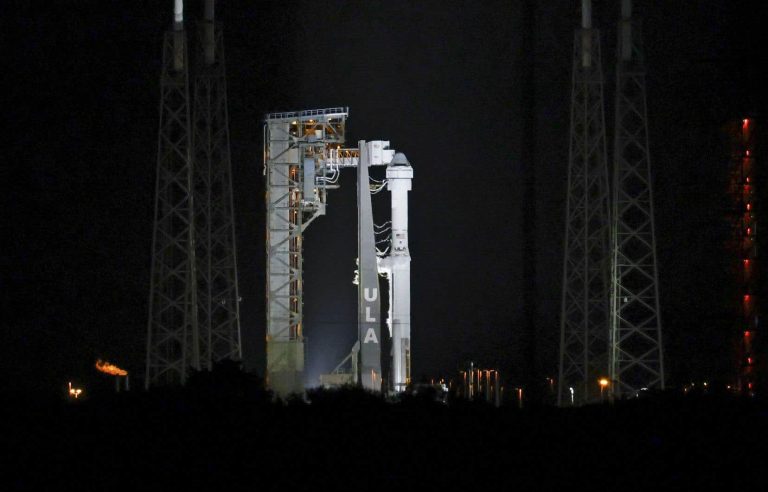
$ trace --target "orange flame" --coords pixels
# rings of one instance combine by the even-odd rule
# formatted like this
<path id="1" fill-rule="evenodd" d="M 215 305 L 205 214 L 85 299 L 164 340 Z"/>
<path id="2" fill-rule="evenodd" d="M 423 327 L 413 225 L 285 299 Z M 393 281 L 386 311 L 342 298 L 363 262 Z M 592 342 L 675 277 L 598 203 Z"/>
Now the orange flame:
<path id="1" fill-rule="evenodd" d="M 128 372 L 106 361 L 100 359 L 96 361 L 95 366 L 97 370 L 104 373 L 117 376 L 127 376 Z"/>

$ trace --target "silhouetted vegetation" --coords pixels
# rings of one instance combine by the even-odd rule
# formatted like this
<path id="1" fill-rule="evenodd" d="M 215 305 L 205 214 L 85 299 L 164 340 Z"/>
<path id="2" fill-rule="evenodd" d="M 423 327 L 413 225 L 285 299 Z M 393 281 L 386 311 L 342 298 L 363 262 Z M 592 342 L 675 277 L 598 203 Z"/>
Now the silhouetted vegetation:
<path id="1" fill-rule="evenodd" d="M 186 384 L 186 390 L 191 393 L 203 398 L 254 403 L 262 403 L 272 400 L 272 394 L 265 387 L 263 379 L 257 375 L 244 371 L 240 362 L 228 359 L 216 362 L 211 370 L 193 371 Z"/>
<path id="2" fill-rule="evenodd" d="M 406 395 L 394 402 L 354 387 L 331 390 L 313 389 L 304 396 L 278 400 L 265 390 L 261 379 L 243 372 L 236 363 L 225 362 L 211 370 L 194 374 L 185 388 L 101 395 L 75 402 L 13 398 L 5 406 L 10 415 L 2 421 L 7 490 L 20 488 L 83 487 L 98 489 L 211 488 L 216 490 L 235 485 L 261 490 L 384 488 L 435 490 L 474 490 L 494 484 L 506 490 L 541 490 L 591 484 L 591 490 L 639 490 L 662 486 L 688 490 L 723 486 L 726 491 L 755 480 L 761 472 L 757 460 L 768 436 L 768 408 L 761 402 L 714 395 L 653 394 L 641 399 L 570 409 L 545 407 L 535 411 L 455 400 L 445 404 L 427 391 Z"/>

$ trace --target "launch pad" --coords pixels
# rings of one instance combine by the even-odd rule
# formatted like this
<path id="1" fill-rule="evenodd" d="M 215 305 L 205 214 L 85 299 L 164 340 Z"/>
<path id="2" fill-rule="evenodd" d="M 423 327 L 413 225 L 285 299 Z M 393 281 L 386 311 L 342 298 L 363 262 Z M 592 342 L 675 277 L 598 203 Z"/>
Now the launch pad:
<path id="1" fill-rule="evenodd" d="M 352 381 L 374 391 L 382 391 L 380 298 L 379 275 L 386 276 L 390 283 L 388 327 L 393 343 L 391 389 L 402 392 L 410 379 L 410 256 L 408 248 L 408 213 L 407 192 L 411 189 L 412 169 L 405 156 L 390 149 L 388 141 L 359 141 L 356 148 L 343 148 L 348 108 L 331 108 L 267 114 L 265 118 L 264 135 L 264 173 L 266 177 L 267 307 L 267 380 L 269 387 L 279 395 L 303 392 L 305 357 L 303 326 L 303 232 L 310 223 L 325 213 L 328 191 L 337 188 L 339 175 L 343 168 L 356 168 L 358 172 L 357 208 L 358 212 L 358 342 L 350 357 L 354 357 Z M 380 192 L 384 186 L 391 192 L 392 219 L 380 225 L 374 225 L 370 194 Z M 385 182 L 371 184 L 369 174 L 370 166 L 387 166 Z M 376 236 L 391 234 L 385 251 L 378 250 Z"/>

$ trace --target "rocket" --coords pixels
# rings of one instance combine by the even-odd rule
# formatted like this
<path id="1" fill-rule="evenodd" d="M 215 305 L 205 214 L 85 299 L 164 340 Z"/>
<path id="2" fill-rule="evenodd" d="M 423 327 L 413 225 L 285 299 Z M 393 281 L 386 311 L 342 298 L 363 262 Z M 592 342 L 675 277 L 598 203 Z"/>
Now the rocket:
<path id="1" fill-rule="evenodd" d="M 411 380 L 410 323 L 410 254 L 408 244 L 408 193 L 411 189 L 413 170 L 404 154 L 385 149 L 390 142 L 378 141 L 369 142 L 359 141 L 360 157 L 358 168 L 358 333 L 360 363 L 358 367 L 358 380 L 364 388 L 375 391 L 382 390 L 381 368 L 379 275 L 386 277 L 389 283 L 389 309 L 387 323 L 392 344 L 390 388 L 397 392 L 403 392 Z M 383 257 L 377 252 L 372 217 L 368 168 L 372 165 L 382 165 L 386 163 L 386 181 L 391 200 L 391 234 L 388 255 Z"/>
<path id="2" fill-rule="evenodd" d="M 411 352 L 410 341 L 411 337 L 410 320 L 410 255 L 408 243 L 408 193 L 412 186 L 413 170 L 404 154 L 396 153 L 386 169 L 387 187 L 391 195 L 391 235 L 389 255 L 379 260 L 379 271 L 387 275 L 389 282 L 389 310 L 387 323 L 392 343 L 392 356 L 391 377 L 393 389 L 397 392 L 404 391 L 411 380 Z"/>

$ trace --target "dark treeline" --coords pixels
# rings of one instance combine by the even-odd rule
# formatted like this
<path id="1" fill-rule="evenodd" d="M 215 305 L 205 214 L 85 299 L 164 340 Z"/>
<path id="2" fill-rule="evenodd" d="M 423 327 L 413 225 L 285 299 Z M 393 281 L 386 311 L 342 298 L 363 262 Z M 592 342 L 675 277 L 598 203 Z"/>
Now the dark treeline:
<path id="1" fill-rule="evenodd" d="M 690 490 L 720 485 L 732 488 L 754 482 L 762 471 L 755 461 L 768 436 L 768 407 L 760 401 L 705 395 L 662 394 L 640 399 L 573 409 L 547 407 L 531 411 L 458 401 L 441 403 L 424 393 L 393 402 L 357 389 L 309 391 L 306 398 L 274 400 L 258 378 L 239 371 L 224 371 L 194 375 L 186 388 L 97 394 L 76 402 L 15 395 L 6 402 L 7 417 L 2 420 L 6 490 L 59 486 L 105 490 L 119 487 L 145 490 L 157 487 L 216 487 L 239 485 L 260 490 L 328 490 L 364 487 L 433 490 L 450 490 L 496 484 L 507 490 L 535 490 L 591 484 L 594 490 L 639 490 L 660 485 Z"/>

